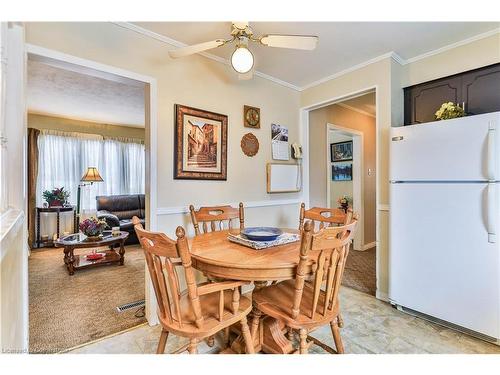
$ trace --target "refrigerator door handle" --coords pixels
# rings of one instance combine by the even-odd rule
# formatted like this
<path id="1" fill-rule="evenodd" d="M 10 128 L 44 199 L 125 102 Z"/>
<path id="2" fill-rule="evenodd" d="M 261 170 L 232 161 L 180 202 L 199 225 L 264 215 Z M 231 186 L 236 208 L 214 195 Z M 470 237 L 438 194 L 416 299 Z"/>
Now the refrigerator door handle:
<path id="1" fill-rule="evenodd" d="M 497 181 L 497 168 L 496 139 L 496 124 L 490 120 L 488 128 L 488 138 L 487 140 L 488 144 L 487 151 L 487 155 L 488 181 Z"/>
<path id="2" fill-rule="evenodd" d="M 487 219 L 488 241 L 490 243 L 496 243 L 497 225 L 497 212 L 498 208 L 497 193 L 497 188 L 495 183 L 488 183 L 487 192 Z"/>

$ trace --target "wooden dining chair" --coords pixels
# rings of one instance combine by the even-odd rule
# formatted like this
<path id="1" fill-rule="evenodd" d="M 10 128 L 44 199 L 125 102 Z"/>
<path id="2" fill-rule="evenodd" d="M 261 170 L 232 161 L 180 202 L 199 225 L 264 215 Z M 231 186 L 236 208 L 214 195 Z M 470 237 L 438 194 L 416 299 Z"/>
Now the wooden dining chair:
<path id="1" fill-rule="evenodd" d="M 240 229 L 244 229 L 244 210 L 243 203 L 239 202 L 239 208 L 235 208 L 229 205 L 223 206 L 200 207 L 200 208 L 197 212 L 192 204 L 189 208 L 196 235 L 204 233 L 229 229 L 233 229 L 233 221 L 238 220 Z M 201 231 L 200 228 L 200 223 L 201 225 Z"/>
<path id="2" fill-rule="evenodd" d="M 179 226 L 176 230 L 177 241 L 172 240 L 164 234 L 147 231 L 142 226 L 138 218 L 134 216 L 133 221 L 136 234 L 144 251 L 146 261 L 158 304 L 157 310 L 162 329 L 156 353 L 164 353 L 169 332 L 179 336 L 189 338 L 188 353 L 197 353 L 197 343 L 238 322 L 240 323 L 247 353 L 255 353 L 246 317 L 253 307 L 250 299 L 241 295 L 240 287 L 244 282 L 227 281 L 214 283 L 196 284 L 188 242 L 183 228 Z M 180 282 L 176 268 L 182 268 L 187 286 L 186 290 L 180 291 Z"/>
<path id="3" fill-rule="evenodd" d="M 300 346 L 297 353 L 306 354 L 310 345 L 315 342 L 319 344 L 328 351 L 334 353 L 343 353 L 344 349 L 339 331 L 338 318 L 340 313 L 338 296 L 350 243 L 354 235 L 357 223 L 355 218 L 350 224 L 336 227 L 326 227 L 315 233 L 312 221 L 307 221 L 304 226 L 300 248 L 300 256 L 294 280 L 284 281 L 253 292 L 253 303 L 255 307 L 252 327 L 257 326 L 262 313 L 280 321 L 287 327 L 299 332 Z M 307 342 L 308 332 L 326 324 L 330 324 L 336 350 L 322 343 L 315 339 Z"/>
<path id="4" fill-rule="evenodd" d="M 343 209 L 335 208 L 328 208 L 314 207 L 307 210 L 305 208 L 305 203 L 301 203 L 300 209 L 299 220 L 299 230 L 303 231 L 304 221 L 306 219 L 312 220 L 313 227 L 320 227 L 317 229 L 323 229 L 324 227 L 344 225 L 350 222 L 353 217 L 353 211 L 350 207 L 346 213 Z"/>
<path id="5" fill-rule="evenodd" d="M 234 221 L 238 220 L 240 230 L 244 229 L 244 207 L 241 201 L 238 208 L 235 208 L 229 205 L 221 206 L 214 206 L 200 207 L 197 212 L 192 204 L 189 208 L 196 236 L 200 234 L 228 229 L 233 229 Z M 209 337 L 206 343 L 210 346 L 214 346 L 214 337 Z M 225 336 L 224 341 L 228 343 L 229 337 L 229 326 L 225 331 Z M 218 280 L 210 275 L 205 275 L 210 282 Z"/>

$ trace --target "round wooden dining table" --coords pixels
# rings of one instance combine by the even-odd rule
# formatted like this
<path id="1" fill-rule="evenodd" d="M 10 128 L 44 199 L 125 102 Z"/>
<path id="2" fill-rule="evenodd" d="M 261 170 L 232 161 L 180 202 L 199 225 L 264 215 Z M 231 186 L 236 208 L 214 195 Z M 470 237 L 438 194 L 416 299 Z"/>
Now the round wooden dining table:
<path id="1" fill-rule="evenodd" d="M 259 250 L 254 249 L 229 241 L 228 237 L 229 233 L 239 234 L 239 229 L 233 229 L 206 233 L 195 236 L 189 240 L 193 266 L 207 276 L 215 278 L 254 282 L 256 288 L 262 288 L 270 281 L 280 281 L 294 278 L 299 259 L 300 241 L 290 243 Z M 252 327 L 255 347 L 256 352 L 263 351 L 267 353 L 281 354 L 293 352 L 292 344 L 283 333 L 285 327 L 273 318 L 267 316 L 261 319 L 259 326 Z M 231 349 L 236 352 L 241 352 L 244 347 L 238 337 L 231 345 Z M 298 230 L 284 228 L 282 232 L 299 233 Z"/>

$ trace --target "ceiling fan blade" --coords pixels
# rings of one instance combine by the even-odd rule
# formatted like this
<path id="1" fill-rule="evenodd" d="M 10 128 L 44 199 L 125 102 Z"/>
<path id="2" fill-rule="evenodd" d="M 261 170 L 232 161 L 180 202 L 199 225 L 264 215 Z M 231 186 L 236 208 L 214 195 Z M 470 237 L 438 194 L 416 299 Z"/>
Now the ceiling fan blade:
<path id="1" fill-rule="evenodd" d="M 217 39 L 217 40 L 201 43 L 172 50 L 169 51 L 169 56 L 173 58 L 178 58 L 190 55 L 201 52 L 221 46 L 227 42 L 223 39 Z"/>
<path id="2" fill-rule="evenodd" d="M 290 35 L 284 35 L 273 34 L 269 35 L 265 35 L 260 38 L 260 42 L 265 45 L 271 47 L 286 48 L 308 50 L 312 50 L 316 48 L 319 38 L 316 36 Z"/>
<path id="3" fill-rule="evenodd" d="M 242 74 L 238 74 L 238 80 L 249 80 L 253 78 L 253 69 L 254 71 L 253 67 L 249 72 Z"/>

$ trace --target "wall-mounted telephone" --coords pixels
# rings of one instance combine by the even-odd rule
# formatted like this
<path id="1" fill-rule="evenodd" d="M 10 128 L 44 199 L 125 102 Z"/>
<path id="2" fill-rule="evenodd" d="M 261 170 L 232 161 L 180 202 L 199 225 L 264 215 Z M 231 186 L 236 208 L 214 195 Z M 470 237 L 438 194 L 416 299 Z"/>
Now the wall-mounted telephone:
<path id="1" fill-rule="evenodd" d="M 302 149 L 301 145 L 297 143 L 293 143 L 291 146 L 291 154 L 292 158 L 297 159 L 302 159 Z"/>

